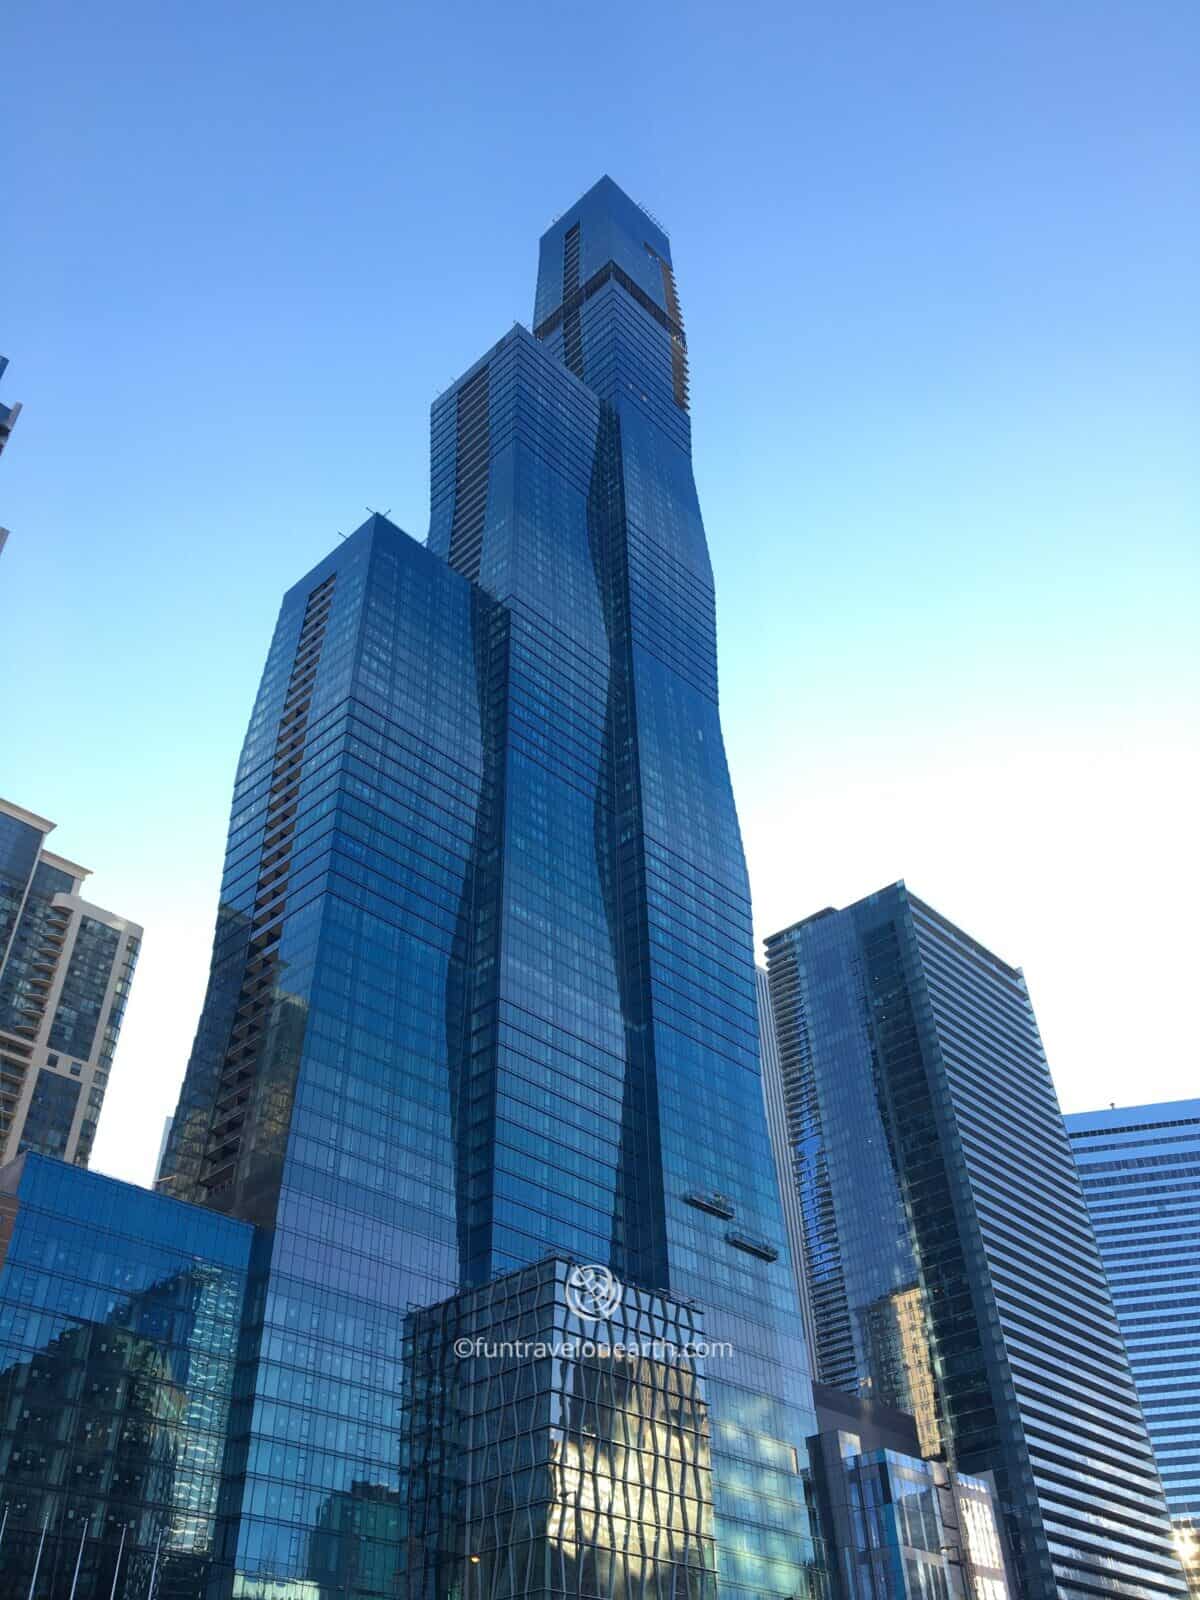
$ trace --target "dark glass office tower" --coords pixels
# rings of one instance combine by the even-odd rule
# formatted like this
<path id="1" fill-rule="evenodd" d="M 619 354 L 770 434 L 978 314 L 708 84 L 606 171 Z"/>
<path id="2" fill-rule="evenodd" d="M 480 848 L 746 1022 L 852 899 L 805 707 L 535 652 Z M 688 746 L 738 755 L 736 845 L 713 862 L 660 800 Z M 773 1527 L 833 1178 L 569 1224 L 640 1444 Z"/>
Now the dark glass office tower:
<path id="1" fill-rule="evenodd" d="M 1068 1114 L 1065 1121 L 1173 1519 L 1181 1553 L 1189 1569 L 1194 1593 L 1200 1594 L 1200 1099 Z"/>
<path id="2" fill-rule="evenodd" d="M 767 940 L 768 964 L 784 1080 L 790 1098 L 821 1379 L 917 1412 L 925 1452 L 939 1452 L 960 1473 L 993 1474 L 1012 1546 L 1013 1566 L 1028 1600 L 1109 1595 L 1172 1596 L 1185 1593 L 1155 1464 L 1022 975 L 897 884 L 842 911 L 825 910 Z"/>
<path id="3" fill-rule="evenodd" d="M 260 1223 L 263 1231 L 226 1530 L 242 1596 L 273 1596 L 320 1573 L 387 1573 L 397 1595 L 465 1594 L 485 1564 L 523 1594 L 583 1584 L 588 1564 L 566 1549 L 520 1580 L 457 1537 L 457 1561 L 436 1563 L 387 1508 L 404 1503 L 414 1311 L 556 1256 L 609 1268 L 622 1283 L 703 1312 L 707 1340 L 732 1347 L 704 1371 L 713 1505 L 694 1508 L 723 1598 L 807 1594 L 813 1561 L 800 1474 L 812 1403 L 761 1096 L 749 897 L 717 706 L 713 585 L 691 467 L 685 340 L 667 236 L 606 178 L 542 238 L 534 334 L 515 327 L 433 406 L 432 530 L 424 548 L 375 515 L 286 596 L 239 767 L 209 991 L 162 1170 L 167 1190 Z M 657 1547 L 642 1528 L 609 1571 L 621 1594 L 706 1593 L 713 1576 L 674 1566 L 668 1529 Z M 516 1423 L 547 1493 L 567 1494 L 531 1401 Z M 498 1548 L 512 1536 L 513 1503 L 500 1501 L 486 1525 Z M 544 1525 L 578 1527 L 579 1500 Z"/>

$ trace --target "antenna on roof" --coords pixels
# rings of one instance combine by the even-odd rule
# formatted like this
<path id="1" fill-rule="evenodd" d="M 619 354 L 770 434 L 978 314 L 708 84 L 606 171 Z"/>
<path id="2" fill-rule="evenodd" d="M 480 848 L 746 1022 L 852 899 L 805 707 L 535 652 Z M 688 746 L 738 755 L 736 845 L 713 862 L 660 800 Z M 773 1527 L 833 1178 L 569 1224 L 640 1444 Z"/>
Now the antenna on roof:
<path id="1" fill-rule="evenodd" d="M 665 226 L 650 208 L 641 202 L 635 201 L 636 204 L 665 237 L 669 238 L 669 233 Z"/>

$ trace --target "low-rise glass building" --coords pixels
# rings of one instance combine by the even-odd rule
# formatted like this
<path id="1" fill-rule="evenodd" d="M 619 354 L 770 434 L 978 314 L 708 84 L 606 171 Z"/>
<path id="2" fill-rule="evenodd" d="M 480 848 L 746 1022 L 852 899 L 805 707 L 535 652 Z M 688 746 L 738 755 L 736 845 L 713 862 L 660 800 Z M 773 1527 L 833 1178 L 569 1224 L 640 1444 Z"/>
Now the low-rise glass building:
<path id="1" fill-rule="evenodd" d="M 29 1152 L 0 1170 L 0 1599 L 154 1595 L 155 1600 L 203 1600 L 221 1586 L 217 1525 L 251 1240 L 249 1225 Z"/>
<path id="2" fill-rule="evenodd" d="M 962 1474 L 942 1461 L 921 1458 L 917 1419 L 872 1400 L 853 1397 L 822 1385 L 813 1386 L 819 1431 L 808 1443 L 811 1491 L 825 1542 L 831 1600 L 1015 1600 L 1017 1592 L 1005 1555 L 1005 1543 L 991 1477 Z"/>

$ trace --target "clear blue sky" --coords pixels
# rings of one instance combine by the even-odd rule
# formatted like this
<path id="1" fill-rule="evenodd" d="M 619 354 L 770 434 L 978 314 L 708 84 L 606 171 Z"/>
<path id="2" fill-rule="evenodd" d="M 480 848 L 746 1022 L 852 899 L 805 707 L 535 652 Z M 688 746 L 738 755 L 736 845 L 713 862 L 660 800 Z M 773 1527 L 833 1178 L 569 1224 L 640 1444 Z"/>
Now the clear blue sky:
<path id="1" fill-rule="evenodd" d="M 60 822 L 56 847 L 94 867 L 93 897 L 147 924 L 147 941 L 96 1151 L 102 1168 L 146 1178 L 184 1065 L 203 987 L 233 766 L 281 593 L 372 507 L 425 534 L 429 400 L 532 306 L 538 233 L 606 170 L 671 230 L 692 358 L 697 473 L 718 577 L 723 709 L 762 932 L 900 877 L 1027 973 L 1064 1103 L 1071 1108 L 1195 1092 L 1196 744 L 1200 392 L 1200 13 L 1193 0 L 1004 0 L 640 7 L 126 0 L 107 6 L 45 2 L 5 8 L 0 350 L 12 357 L 3 395 L 26 406 L 0 468 L 0 521 L 14 531 L 0 565 L 1 793 Z"/>

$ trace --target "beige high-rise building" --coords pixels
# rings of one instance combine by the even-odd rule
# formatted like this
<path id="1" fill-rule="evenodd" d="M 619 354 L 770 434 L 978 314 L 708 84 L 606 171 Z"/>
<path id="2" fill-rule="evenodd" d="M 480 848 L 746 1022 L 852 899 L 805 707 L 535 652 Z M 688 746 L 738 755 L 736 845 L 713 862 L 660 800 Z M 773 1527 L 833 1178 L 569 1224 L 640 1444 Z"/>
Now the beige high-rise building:
<path id="1" fill-rule="evenodd" d="M 47 850 L 46 838 L 55 824 L 0 798 L 0 1165 L 29 1149 L 87 1166 L 142 935 L 142 927 L 86 901 L 80 892 L 89 870 Z"/>

